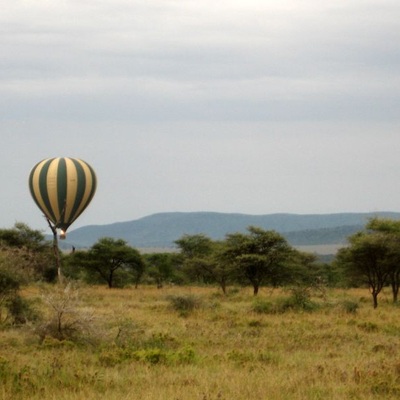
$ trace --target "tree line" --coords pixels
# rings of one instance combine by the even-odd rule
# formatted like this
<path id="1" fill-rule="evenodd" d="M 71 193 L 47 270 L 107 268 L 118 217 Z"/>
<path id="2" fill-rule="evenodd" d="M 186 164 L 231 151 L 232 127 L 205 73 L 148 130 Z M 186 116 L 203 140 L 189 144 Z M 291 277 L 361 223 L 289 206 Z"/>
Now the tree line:
<path id="1" fill-rule="evenodd" d="M 82 279 L 89 283 L 105 282 L 110 288 L 123 285 L 132 284 L 136 287 L 141 283 L 154 283 L 160 288 L 167 284 L 191 284 L 218 285 L 225 294 L 229 285 L 252 285 L 254 295 L 258 294 L 260 287 L 270 285 L 275 287 L 291 284 L 306 284 L 321 278 L 326 266 L 318 263 L 315 255 L 301 252 L 290 246 L 284 237 L 274 231 L 267 231 L 257 227 L 250 226 L 246 233 L 228 234 L 224 241 L 216 241 L 203 234 L 184 235 L 175 242 L 178 252 L 141 254 L 121 239 L 102 238 L 88 250 L 78 250 L 64 258 L 65 272 L 69 278 Z"/>
<path id="2" fill-rule="evenodd" d="M 339 287 L 366 287 L 370 291 L 374 308 L 378 307 L 378 297 L 385 286 L 391 287 L 393 301 L 397 303 L 400 284 L 400 221 L 376 218 L 370 220 L 364 229 L 349 237 L 347 246 L 339 251 L 332 263 L 323 263 L 313 254 L 300 251 L 289 244 L 285 238 L 277 232 L 250 226 L 245 233 L 228 233 L 224 240 L 213 240 L 204 234 L 184 235 L 175 242 L 177 252 L 142 254 L 122 239 L 103 237 L 87 250 L 78 250 L 62 255 L 62 272 L 66 279 L 83 281 L 89 284 L 105 284 L 110 288 L 130 285 L 136 287 L 140 284 L 155 284 L 160 289 L 166 284 L 182 285 L 191 284 L 218 285 L 225 295 L 230 285 L 251 286 L 256 296 L 261 287 L 314 286 Z M 1 309 L 15 302 L 20 285 L 36 281 L 57 282 L 57 273 L 52 246 L 40 231 L 30 229 L 26 224 L 18 223 L 11 229 L 0 229 L 0 321 Z"/>

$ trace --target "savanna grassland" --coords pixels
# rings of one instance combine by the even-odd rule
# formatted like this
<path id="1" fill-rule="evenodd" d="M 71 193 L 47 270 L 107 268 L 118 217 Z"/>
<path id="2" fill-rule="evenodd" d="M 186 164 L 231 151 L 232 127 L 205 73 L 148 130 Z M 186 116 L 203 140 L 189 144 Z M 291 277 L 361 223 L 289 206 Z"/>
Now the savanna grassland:
<path id="1" fill-rule="evenodd" d="M 250 289 L 243 288 L 231 289 L 226 297 L 215 288 L 166 287 L 162 289 L 144 286 L 137 289 L 107 289 L 99 287 L 83 287 L 66 292 L 56 288 L 41 288 L 32 286 L 23 290 L 23 297 L 31 300 L 42 315 L 42 321 L 18 328 L 7 327 L 0 331 L 0 399 L 52 399 L 63 400 L 82 399 L 199 400 L 264 399 L 284 400 L 325 399 L 396 399 L 400 397 L 400 309 L 392 304 L 389 291 L 381 296 L 378 309 L 374 310 L 367 289 L 341 290 L 337 289 L 315 294 L 300 307 L 301 298 L 289 303 L 290 291 L 262 289 L 255 301 Z"/>

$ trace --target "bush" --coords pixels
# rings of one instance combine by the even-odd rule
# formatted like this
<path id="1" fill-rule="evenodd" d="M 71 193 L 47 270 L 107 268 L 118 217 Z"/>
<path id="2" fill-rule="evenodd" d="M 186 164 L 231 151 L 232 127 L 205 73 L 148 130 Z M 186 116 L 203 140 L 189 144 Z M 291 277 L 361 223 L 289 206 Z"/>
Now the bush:
<path id="1" fill-rule="evenodd" d="M 34 322 L 39 320 L 40 316 L 39 312 L 33 308 L 30 302 L 23 298 L 19 296 L 15 296 L 9 300 L 7 307 L 11 316 L 13 320 L 13 324 L 19 325 L 24 324 L 28 322 Z"/>
<path id="2" fill-rule="evenodd" d="M 53 283 L 57 281 L 58 277 L 58 270 L 56 267 L 52 266 L 48 267 L 43 270 L 43 278 L 44 282 L 51 283 Z"/>
<path id="3" fill-rule="evenodd" d="M 349 314 L 353 314 L 357 313 L 358 307 L 359 309 L 359 305 L 357 302 L 349 300 L 344 300 L 344 301 L 340 303 L 340 307 L 344 312 Z"/>
<path id="4" fill-rule="evenodd" d="M 280 314 L 291 310 L 294 311 L 305 311 L 310 312 L 314 311 L 319 308 L 319 305 L 311 300 L 311 296 L 310 291 L 307 287 L 297 287 L 290 289 L 291 295 L 288 297 L 279 299 L 274 303 L 258 298 L 253 302 L 251 310 L 259 314 Z"/>
<path id="5" fill-rule="evenodd" d="M 260 314 L 269 314 L 274 313 L 274 306 L 271 302 L 263 300 L 258 298 L 258 299 L 255 300 L 252 305 L 252 311 L 257 313 Z"/>
<path id="6" fill-rule="evenodd" d="M 19 281 L 8 272 L 9 271 L 0 270 L 0 323 L 5 323 L 13 325 L 20 325 L 30 321 L 34 321 L 38 319 L 38 313 L 33 309 L 28 301 L 20 297 L 18 292 L 20 287 Z"/>
<path id="7" fill-rule="evenodd" d="M 200 308 L 201 304 L 201 300 L 197 297 L 189 294 L 190 295 L 185 295 L 169 296 L 168 298 L 171 304 L 171 305 L 174 310 L 179 312 L 181 316 L 186 316 L 191 312 L 196 309 Z"/>
<path id="8" fill-rule="evenodd" d="M 286 309 L 308 311 L 308 312 L 317 310 L 319 305 L 311 300 L 311 295 L 309 287 L 298 286 L 291 289 L 291 296 L 282 303 L 282 307 L 286 310 Z"/>
<path id="9" fill-rule="evenodd" d="M 0 304 L 5 301 L 10 297 L 12 297 L 18 292 L 19 288 L 19 281 L 14 277 L 8 271 L 0 270 Z"/>
<path id="10" fill-rule="evenodd" d="M 42 297 L 48 309 L 48 319 L 36 329 L 42 343 L 46 337 L 51 337 L 60 340 L 78 340 L 82 338 L 88 339 L 92 329 L 92 324 L 94 317 L 90 309 L 80 307 L 79 293 L 78 289 L 69 284 L 64 287 L 60 286 L 49 288 L 42 293 Z"/>

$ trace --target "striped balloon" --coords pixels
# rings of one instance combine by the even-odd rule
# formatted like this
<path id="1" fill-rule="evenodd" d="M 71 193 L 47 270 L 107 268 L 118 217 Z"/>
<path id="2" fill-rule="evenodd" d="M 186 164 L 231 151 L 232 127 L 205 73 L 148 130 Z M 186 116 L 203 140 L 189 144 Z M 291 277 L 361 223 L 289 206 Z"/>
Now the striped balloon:
<path id="1" fill-rule="evenodd" d="M 35 202 L 49 220 L 58 228 L 65 232 L 68 228 L 81 214 L 89 204 L 93 197 L 96 191 L 97 181 L 94 171 L 87 163 L 79 159 L 69 158 L 52 158 L 43 160 L 34 166 L 29 176 L 29 186 L 31 194 Z"/>

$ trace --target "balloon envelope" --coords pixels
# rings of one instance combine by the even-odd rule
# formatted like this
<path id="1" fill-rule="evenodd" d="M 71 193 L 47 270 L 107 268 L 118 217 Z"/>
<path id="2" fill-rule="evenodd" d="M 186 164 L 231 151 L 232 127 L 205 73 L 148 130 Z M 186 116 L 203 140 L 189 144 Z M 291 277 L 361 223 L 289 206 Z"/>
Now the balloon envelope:
<path id="1" fill-rule="evenodd" d="M 90 165 L 80 159 L 68 158 L 51 158 L 43 160 L 34 166 L 29 176 L 29 186 L 31 194 L 35 202 L 49 220 L 58 228 L 65 232 L 68 228 L 81 214 L 89 204 L 95 193 L 97 185 L 97 180 L 94 171 Z"/>

